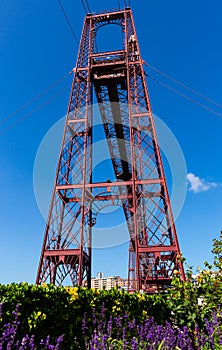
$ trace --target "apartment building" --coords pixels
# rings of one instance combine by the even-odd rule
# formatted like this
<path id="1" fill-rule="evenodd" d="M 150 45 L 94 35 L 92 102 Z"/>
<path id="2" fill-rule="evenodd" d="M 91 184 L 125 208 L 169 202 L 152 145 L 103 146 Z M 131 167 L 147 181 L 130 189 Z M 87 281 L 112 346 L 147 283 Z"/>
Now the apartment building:
<path id="1" fill-rule="evenodd" d="M 91 278 L 91 287 L 99 290 L 104 289 L 108 290 L 117 286 L 121 289 L 123 289 L 127 290 L 128 288 L 128 280 L 126 279 L 124 279 L 119 276 L 112 276 L 104 277 L 104 275 L 102 272 L 98 272 L 95 278 Z"/>

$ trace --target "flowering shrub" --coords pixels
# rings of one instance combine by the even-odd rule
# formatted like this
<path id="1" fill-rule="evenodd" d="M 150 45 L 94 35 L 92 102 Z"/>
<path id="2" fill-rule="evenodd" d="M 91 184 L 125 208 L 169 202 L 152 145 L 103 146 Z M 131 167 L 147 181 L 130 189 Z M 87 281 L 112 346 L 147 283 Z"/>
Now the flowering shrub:
<path id="1" fill-rule="evenodd" d="M 0 302 L 4 303 L 4 313 L 2 321 L 2 325 L 0 324 L 0 331 L 1 333 L 3 324 L 11 323 L 13 319 L 12 313 L 18 303 L 19 307 L 20 319 L 21 324 L 17 332 L 19 340 L 27 334 L 33 334 L 38 343 L 43 337 L 45 340 L 49 333 L 54 341 L 59 334 L 65 334 L 64 343 L 68 350 L 73 349 L 68 347 L 73 341 L 74 337 L 81 338 L 82 334 L 82 321 L 85 312 L 87 312 L 88 324 L 93 326 L 93 309 L 96 309 L 96 317 L 100 318 L 102 303 L 104 302 L 106 306 L 106 316 L 119 317 L 124 309 L 131 321 L 135 318 L 137 322 L 141 322 L 148 316 L 153 316 L 159 324 L 165 322 L 170 317 L 170 309 L 167 304 L 166 296 L 156 294 L 154 295 L 148 295 L 137 293 L 130 294 L 117 289 L 100 291 L 96 290 L 77 287 L 56 287 L 52 285 L 35 286 L 24 283 L 17 284 L 13 283 L 9 285 L 0 285 Z"/>
<path id="2" fill-rule="evenodd" d="M 64 334 L 62 345 L 62 350 L 85 349 L 131 349 L 167 349 L 173 346 L 177 349 L 222 349 L 220 327 L 221 318 L 219 305 L 222 304 L 222 231 L 220 239 L 214 241 L 213 247 L 214 261 L 214 267 L 205 262 L 206 269 L 198 273 L 196 280 L 192 280 L 192 269 L 188 270 L 186 282 L 181 280 L 178 271 L 175 271 L 172 285 L 165 294 L 155 294 L 151 295 L 136 293 L 130 294 L 115 288 L 111 290 L 97 290 L 78 287 L 57 287 L 45 284 L 38 286 L 25 283 L 5 285 L 0 285 L 0 303 L 3 303 L 3 312 L 0 316 L 0 349 L 31 349 L 36 349 L 34 342 L 44 349 L 59 349 L 61 341 L 58 335 Z M 147 323 L 152 331 L 154 336 L 150 338 Z M 19 304 L 19 314 L 15 306 Z M 181 347 L 183 337 L 185 347 Z M 162 339 L 158 334 L 163 334 Z M 49 344 L 54 341 L 55 345 Z"/>
<path id="3" fill-rule="evenodd" d="M 220 327 L 222 316 L 222 312 L 213 313 L 211 323 L 205 318 L 205 329 L 201 330 L 196 324 L 194 332 L 190 331 L 187 326 L 179 327 L 173 326 L 170 322 L 166 321 L 164 325 L 159 325 L 155 322 L 153 317 L 148 317 L 144 322 L 138 323 L 134 318 L 131 322 L 126 314 L 118 317 L 110 317 L 107 322 L 105 318 L 105 307 L 103 303 L 102 313 L 100 318 L 98 321 L 95 317 L 93 331 L 90 337 L 88 333 L 87 320 L 87 314 L 85 313 L 82 323 L 82 329 L 85 339 L 84 349 L 125 349 L 140 350 L 144 349 L 151 350 L 159 349 L 170 350 L 175 349 L 179 350 L 212 349 L 222 349 L 222 330 Z M 76 344 L 79 349 L 83 348 L 76 340 Z"/>
<path id="4" fill-rule="evenodd" d="M 163 350 L 169 348 L 166 338 L 169 331 L 175 341 L 175 346 L 181 348 L 180 339 L 186 333 L 191 345 L 186 349 L 190 349 L 194 341 L 199 341 L 199 347 L 214 349 L 203 343 L 209 344 L 209 341 L 219 342 L 219 326 L 216 326 L 216 320 L 220 320 L 218 312 L 218 304 L 222 303 L 221 283 L 217 283 L 221 277 L 217 275 L 216 279 L 209 272 L 202 272 L 201 279 L 195 285 L 189 277 L 186 282 L 181 281 L 179 277 L 175 276 L 170 290 L 165 294 L 155 294 L 151 295 L 136 293 L 130 294 L 115 288 L 109 291 L 103 290 L 101 291 L 77 287 L 56 287 L 52 285 L 35 286 L 26 283 L 5 285 L 0 285 L 0 302 L 4 303 L 3 308 L 4 312 L 0 319 L 0 334 L 11 334 L 16 330 L 16 341 L 20 340 L 19 346 L 33 346 L 35 350 L 34 343 L 53 349 L 51 342 L 56 344 L 59 335 L 64 334 L 63 349 L 97 349 L 94 343 L 98 341 L 98 350 L 105 344 L 103 348 L 128 349 L 137 342 L 138 349 L 148 348 L 152 345 L 148 341 L 146 332 L 148 319 L 152 324 L 154 337 L 152 341 L 156 348 L 165 339 L 161 346 Z M 19 315 L 20 322 L 19 327 L 15 326 L 14 313 L 17 303 L 19 307 Z M 112 337 L 107 333 L 108 325 L 112 328 Z M 203 303 L 198 303 L 198 297 L 202 297 Z M 161 330 L 163 338 L 156 335 Z M 141 339 L 142 329 L 145 338 Z M 211 333 L 213 340 L 209 339 Z M 50 341 L 48 335 L 52 336 Z"/>
<path id="5" fill-rule="evenodd" d="M 221 349 L 222 345 L 222 334 L 220 326 L 222 315 L 220 310 L 212 315 L 212 321 L 205 319 L 205 329 L 202 330 L 196 325 L 194 332 L 190 331 L 187 326 L 179 327 L 173 326 L 170 322 L 166 321 L 164 325 L 159 325 L 155 322 L 153 317 L 149 317 L 139 324 L 134 318 L 131 322 L 126 313 L 114 318 L 111 314 L 107 319 L 106 309 L 103 302 L 100 317 L 96 317 L 95 308 L 93 311 L 93 326 L 89 333 L 90 326 L 92 325 L 88 323 L 88 316 L 85 311 L 82 321 L 82 338 L 75 337 L 74 341 L 68 345 L 63 342 L 63 336 L 56 338 L 55 345 L 50 344 L 50 336 L 47 336 L 45 340 L 41 339 L 37 346 L 34 335 L 30 336 L 27 334 L 20 341 L 16 335 L 20 324 L 19 319 L 19 310 L 18 305 L 13 313 L 14 321 L 3 326 L 2 334 L 0 334 L 0 350 L 6 349 L 9 350 L 15 349 L 24 350 L 35 350 L 39 349 L 50 350 L 91 349 L 89 350 L 112 349 L 152 350 L 159 349 L 170 350 L 175 349 L 179 350 L 212 349 Z M 2 304 L 0 307 L 0 318 L 2 315 Z"/>
<path id="6" fill-rule="evenodd" d="M 210 320 L 214 311 L 218 309 L 218 305 L 222 305 L 222 232 L 221 230 L 219 239 L 214 239 L 212 253 L 213 253 L 214 261 L 212 265 L 211 265 L 204 261 L 205 269 L 201 272 L 199 267 L 196 273 L 196 279 L 193 278 L 194 275 L 191 267 L 188 267 L 186 281 L 182 281 L 179 275 L 175 274 L 171 286 L 168 291 L 168 298 L 167 303 L 172 315 L 171 319 L 176 324 L 180 326 L 186 325 L 190 330 L 194 329 L 196 324 L 201 328 L 203 328 L 205 323 L 205 318 Z M 181 257 L 184 262 L 186 260 Z"/>
<path id="7" fill-rule="evenodd" d="M 144 323 L 148 317 L 152 317 L 154 322 L 165 327 L 166 321 L 181 329 L 186 326 L 191 334 L 198 330 L 206 330 L 206 319 L 212 323 L 212 312 L 218 310 L 218 304 L 222 303 L 221 274 L 213 277 L 207 270 L 201 273 L 198 281 L 194 284 L 191 278 L 191 272 L 186 282 L 181 281 L 179 276 L 175 275 L 171 289 L 165 294 L 157 294 L 149 295 L 136 292 L 132 294 L 114 288 L 108 291 L 104 290 L 100 291 L 78 287 L 57 287 L 50 285 L 37 286 L 25 283 L 5 285 L 0 285 L 0 302 L 4 303 L 4 313 L 0 321 L 0 332 L 4 332 L 3 325 L 13 323 L 13 313 L 18 303 L 19 307 L 20 326 L 17 330 L 17 339 L 22 339 L 28 334 L 32 334 L 38 344 L 50 334 L 53 343 L 59 335 L 64 334 L 63 348 L 68 350 L 75 349 L 77 345 L 73 341 L 74 337 L 82 347 L 86 340 L 82 333 L 82 321 L 87 314 L 87 337 L 91 337 L 92 333 L 99 337 L 99 334 L 95 333 L 95 323 L 102 319 L 107 325 L 112 316 L 112 324 L 117 319 L 124 316 L 122 310 L 126 313 L 128 322 L 135 320 L 137 325 Z M 114 323 L 112 340 L 119 341 L 117 328 Z M 101 310 L 105 304 L 105 313 Z M 201 296 L 202 303 L 197 302 Z M 134 332 L 135 337 L 140 336 Z"/>
<path id="8" fill-rule="evenodd" d="M 14 317 L 14 322 L 5 324 L 2 327 L 2 334 L 0 334 L 0 350 L 6 349 L 9 350 L 15 349 L 24 350 L 36 350 L 37 348 L 35 343 L 35 339 L 34 335 L 30 336 L 27 333 L 20 341 L 17 337 L 18 328 L 20 324 L 19 317 L 19 308 L 17 304 L 15 311 L 12 313 Z M 59 350 L 61 344 L 63 340 L 63 336 L 58 337 L 56 340 L 55 345 L 50 344 L 50 336 L 47 336 L 45 340 L 41 339 L 39 343 L 39 349 L 52 350 Z M 0 321 L 2 318 L 2 304 L 0 304 Z"/>

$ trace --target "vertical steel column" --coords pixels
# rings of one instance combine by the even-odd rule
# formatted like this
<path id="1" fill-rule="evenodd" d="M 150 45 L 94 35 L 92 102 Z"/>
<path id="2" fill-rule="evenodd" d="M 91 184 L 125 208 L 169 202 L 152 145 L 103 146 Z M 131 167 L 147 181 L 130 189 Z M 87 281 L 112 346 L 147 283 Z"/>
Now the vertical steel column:
<path id="1" fill-rule="evenodd" d="M 127 59 L 128 87 L 129 93 L 128 98 L 131 109 L 131 124 L 133 127 L 133 135 L 131 142 L 134 146 L 135 154 L 132 163 L 137 158 L 136 175 L 138 181 L 142 186 L 139 196 L 141 200 L 137 205 L 137 231 L 137 245 L 135 244 L 136 263 L 139 267 L 139 287 L 146 291 L 150 291 L 162 288 L 170 284 L 174 269 L 180 270 L 182 278 L 185 278 L 183 266 L 178 256 L 180 251 L 167 188 L 162 161 L 152 114 L 150 102 L 143 69 L 143 62 L 141 58 L 135 27 L 131 11 L 126 8 L 126 32 L 128 44 L 127 47 Z M 147 184 L 142 185 L 142 178 L 146 180 Z M 149 180 L 152 180 L 152 185 L 149 184 Z"/>
<path id="2" fill-rule="evenodd" d="M 50 282 L 59 285 L 63 283 L 82 285 L 84 282 L 90 286 L 91 272 L 91 228 L 85 224 L 85 215 L 90 211 L 90 204 L 86 198 L 86 183 L 90 183 L 92 167 L 91 159 L 92 147 L 92 135 L 91 131 L 92 115 L 92 88 L 90 78 L 90 55 L 92 47 L 92 34 L 91 29 L 92 21 L 91 16 L 87 16 L 85 20 L 80 44 L 77 62 L 74 72 L 74 76 L 68 109 L 63 139 L 56 176 L 49 214 L 45 232 L 42 250 L 37 276 L 36 283 Z"/>

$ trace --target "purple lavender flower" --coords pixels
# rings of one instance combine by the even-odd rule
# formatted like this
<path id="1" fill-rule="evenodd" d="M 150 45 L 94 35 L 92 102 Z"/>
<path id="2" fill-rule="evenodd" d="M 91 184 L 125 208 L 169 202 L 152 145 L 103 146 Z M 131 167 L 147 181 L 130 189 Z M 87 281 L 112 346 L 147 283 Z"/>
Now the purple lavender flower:
<path id="1" fill-rule="evenodd" d="M 220 346 L 222 343 L 222 335 L 220 329 L 220 323 L 221 319 L 219 322 L 219 316 L 218 318 L 217 314 L 215 310 L 212 315 L 212 322 L 216 331 L 217 336 L 218 336 Z M 220 310 L 220 306 L 218 306 L 218 311 Z"/>
<path id="2" fill-rule="evenodd" d="M 56 341 L 55 350 L 59 350 L 60 349 L 60 345 L 62 344 L 64 337 L 64 335 L 62 335 L 56 339 Z"/>
<path id="3" fill-rule="evenodd" d="M 132 322 L 128 322 L 128 328 L 132 330 L 133 329 L 136 327 L 136 321 L 134 318 Z"/>
<path id="4" fill-rule="evenodd" d="M 3 330 L 1 335 L 0 336 L 0 350 L 6 349 L 9 350 L 35 350 L 37 349 L 35 345 L 34 338 L 34 334 L 30 337 L 27 333 L 21 340 L 15 340 L 15 339 L 17 335 L 18 325 L 20 324 L 19 317 L 19 305 L 16 305 L 15 311 L 12 313 L 14 316 L 14 320 L 12 323 L 8 323 L 3 326 Z M 39 344 L 42 349 L 43 345 L 45 350 L 58 350 L 61 348 L 61 344 L 63 340 L 63 336 L 61 336 L 56 340 L 56 344 L 55 346 L 51 344 L 50 343 L 50 336 L 48 336 L 45 341 L 42 339 Z M 0 314 L 2 318 L 2 303 L 0 306 Z"/>
<path id="5" fill-rule="evenodd" d="M 201 329 L 196 325 L 194 334 L 189 330 L 187 326 L 181 327 L 177 327 L 173 324 L 166 321 L 165 325 L 158 325 L 151 316 L 142 323 L 138 324 L 135 319 L 131 320 L 127 315 L 115 317 L 114 320 L 111 315 L 107 323 L 104 304 L 103 302 L 100 315 L 97 319 L 95 308 L 93 311 L 93 333 L 90 340 L 88 335 L 87 318 L 86 311 L 82 320 L 82 329 L 85 342 L 85 349 L 97 350 L 102 349 L 114 349 L 120 341 L 123 350 L 132 349 L 132 350 L 143 349 L 152 350 L 157 349 L 160 345 L 165 350 L 175 349 L 177 347 L 183 350 L 192 350 L 196 349 L 201 350 L 204 346 L 211 349 L 215 349 L 218 345 L 222 343 L 222 338 L 220 328 L 221 317 L 218 310 L 212 313 L 212 319 L 205 319 L 205 328 Z M 34 336 L 27 335 L 20 340 L 16 339 L 19 321 L 18 316 L 18 306 L 13 314 L 15 319 L 12 323 L 8 323 L 4 325 L 2 333 L 0 336 L 0 350 L 36 350 L 40 348 L 35 345 Z M 57 338 L 54 345 L 50 343 L 50 335 L 45 339 L 40 341 L 39 345 L 42 350 L 60 350 L 63 340 L 63 335 Z M 76 338 L 75 346 L 80 348 L 81 339 Z M 110 338 L 117 341 L 110 344 Z M 2 306 L 0 303 L 0 314 L 2 314 Z"/>
<path id="6" fill-rule="evenodd" d="M 86 320 L 87 318 L 87 312 L 84 312 L 84 316 L 82 320 L 82 331 L 84 335 L 85 335 L 88 329 Z"/>
<path id="7" fill-rule="evenodd" d="M 176 344 L 176 337 L 175 330 L 172 326 L 167 320 L 166 323 L 163 336 L 164 342 L 164 344 L 168 346 L 171 349 L 175 348 Z"/>
<path id="8" fill-rule="evenodd" d="M 29 343 L 29 349 L 32 350 L 36 350 L 34 339 L 34 335 L 33 334 L 30 338 Z"/>
<path id="9" fill-rule="evenodd" d="M 95 350 L 95 349 L 97 350 L 99 345 L 98 335 L 96 330 L 94 330 L 94 335 L 93 333 L 92 339 L 90 343 L 90 348 L 91 350 Z"/>
<path id="10" fill-rule="evenodd" d="M 126 329 L 124 326 L 123 331 L 123 350 L 126 350 L 127 348 L 128 343 L 126 339 Z"/>
<path id="11" fill-rule="evenodd" d="M 44 339 L 41 339 L 39 344 L 41 345 L 45 345 L 45 343 Z"/>
<path id="12" fill-rule="evenodd" d="M 110 316 L 110 318 L 108 322 L 108 336 L 111 337 L 112 331 L 112 316 Z"/>
<path id="13" fill-rule="evenodd" d="M 116 324 L 117 330 L 117 336 L 119 337 L 121 331 L 122 325 L 122 320 L 120 316 L 116 317 L 115 316 L 114 320 Z"/>
<path id="14" fill-rule="evenodd" d="M 148 343 L 152 340 L 154 339 L 154 333 L 155 335 L 154 326 L 154 319 L 150 317 L 146 321 L 145 319 L 144 329 L 144 333 L 145 339 Z"/>
<path id="15" fill-rule="evenodd" d="M 48 335 L 46 339 L 45 344 L 47 347 L 50 343 L 50 336 Z"/>
<path id="16" fill-rule="evenodd" d="M 105 304 L 103 301 L 101 311 L 101 319 L 99 323 L 99 328 L 101 332 L 105 331 L 106 327 L 105 314 Z"/>
<path id="17" fill-rule="evenodd" d="M 96 315 L 96 310 L 97 309 L 93 308 L 93 325 L 95 326 L 97 322 Z"/>
<path id="18" fill-rule="evenodd" d="M 103 334 L 101 340 L 102 340 L 101 343 L 101 347 L 102 349 L 106 349 L 107 339 L 108 341 L 108 335 L 107 334 Z"/>
<path id="19" fill-rule="evenodd" d="M 102 305 L 101 314 L 101 318 L 104 319 L 105 317 L 105 304 L 103 301 Z"/>
<path id="20" fill-rule="evenodd" d="M 132 341 L 131 339 L 132 350 L 138 350 L 138 343 L 136 337 L 133 337 Z"/>
<path id="21" fill-rule="evenodd" d="M 207 338 L 204 333 L 203 331 L 201 334 L 201 345 L 204 346 L 207 342 Z"/>
<path id="22" fill-rule="evenodd" d="M 181 347 L 183 349 L 185 345 L 185 349 L 189 350 L 193 350 L 192 340 L 193 340 L 190 334 L 187 326 L 184 326 L 181 330 L 180 329 L 178 333 L 179 347 Z"/>
<path id="23" fill-rule="evenodd" d="M 28 334 L 24 337 L 23 338 L 21 342 L 21 346 L 23 347 L 27 347 L 25 346 L 28 345 L 29 341 L 29 338 Z"/>
<path id="24" fill-rule="evenodd" d="M 216 349 L 215 348 L 214 339 L 213 334 L 214 336 L 214 327 L 213 322 L 211 322 L 207 319 L 205 319 L 206 328 L 208 335 L 208 340 L 212 350 Z"/>
<path id="25" fill-rule="evenodd" d="M 144 326 L 143 324 L 139 324 L 137 327 L 137 331 L 139 338 L 139 340 L 142 346 L 143 346 L 144 340 Z"/>

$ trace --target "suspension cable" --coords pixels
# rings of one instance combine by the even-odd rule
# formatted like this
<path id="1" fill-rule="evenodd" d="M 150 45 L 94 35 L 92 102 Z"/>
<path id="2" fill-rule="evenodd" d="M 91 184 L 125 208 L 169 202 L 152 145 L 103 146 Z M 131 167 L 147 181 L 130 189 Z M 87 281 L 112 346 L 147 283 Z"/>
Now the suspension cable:
<path id="1" fill-rule="evenodd" d="M 86 13 L 87 13 L 87 9 L 84 1 L 82 0 L 81 1 L 82 5 L 85 12 Z"/>
<path id="2" fill-rule="evenodd" d="M 81 0 L 82 5 L 86 15 L 89 11 L 90 14 L 92 12 L 89 5 L 88 0 Z M 96 37 L 95 40 L 95 49 L 97 53 L 98 51 L 98 46 L 96 41 Z"/>
<path id="3" fill-rule="evenodd" d="M 176 79 L 165 73 L 156 68 L 145 62 L 143 63 L 151 69 L 160 74 L 166 78 L 181 86 L 189 91 L 214 105 L 220 108 L 222 108 L 222 105 L 219 104 L 213 100 L 207 97 L 201 93 Z"/>
<path id="4" fill-rule="evenodd" d="M 79 42 L 77 37 L 72 26 L 70 22 L 67 14 L 60 0 L 57 0 L 59 4 L 63 14 L 69 27 L 75 42 L 77 44 L 77 48 L 79 46 Z"/>
<path id="5" fill-rule="evenodd" d="M 88 0 L 81 0 L 82 5 L 85 12 L 87 15 L 87 13 L 91 13 L 91 10 L 89 5 Z"/>
<path id="6" fill-rule="evenodd" d="M 88 0 L 85 0 L 85 2 L 88 12 L 91 13 L 91 11 Z"/>
<path id="7" fill-rule="evenodd" d="M 1 119 L 0 120 L 0 124 L 6 121 L 15 115 L 19 112 L 21 111 L 44 95 L 49 91 L 52 89 L 62 81 L 72 74 L 72 72 L 70 72 L 57 80 L 42 91 L 20 107 L 18 108 L 14 111 L 9 114 L 5 117 Z"/>
<path id="8" fill-rule="evenodd" d="M 33 109 L 29 112 L 24 115 L 16 121 L 11 124 L 7 127 L 1 130 L 0 132 L 0 136 L 2 135 L 9 130 L 20 123 L 21 122 L 27 118 L 35 112 L 55 99 L 60 95 L 66 90 L 71 87 L 69 85 L 67 86 L 59 91 L 59 92 L 55 94 L 47 100 L 35 108 Z"/>
<path id="9" fill-rule="evenodd" d="M 222 117 L 222 114 L 208 107 L 200 102 L 196 100 L 173 88 L 157 79 L 151 76 L 146 73 L 145 74 L 146 76 L 155 82 L 167 89 L 184 98 L 197 105 L 211 113 L 218 116 L 218 117 Z"/>

